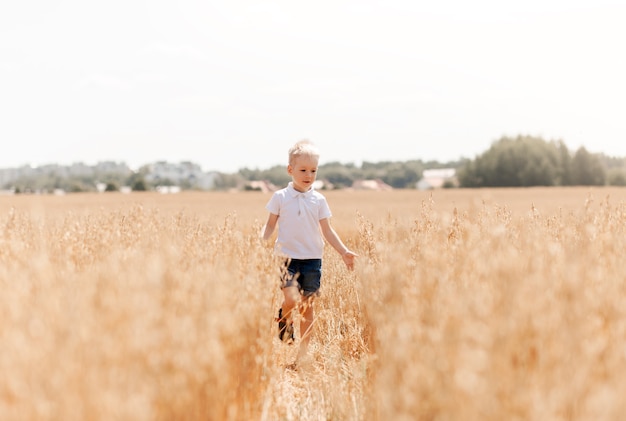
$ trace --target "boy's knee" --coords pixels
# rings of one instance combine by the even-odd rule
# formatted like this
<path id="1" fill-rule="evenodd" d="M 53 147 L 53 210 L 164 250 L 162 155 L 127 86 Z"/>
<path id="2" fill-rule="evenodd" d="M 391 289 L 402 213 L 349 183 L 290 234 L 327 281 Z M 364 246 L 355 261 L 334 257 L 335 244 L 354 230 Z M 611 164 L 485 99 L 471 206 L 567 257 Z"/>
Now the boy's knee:
<path id="1" fill-rule="evenodd" d="M 297 287 L 285 287 L 287 288 L 283 288 L 283 289 L 285 304 L 291 307 L 296 305 L 299 302 L 301 298 L 300 293 Z"/>

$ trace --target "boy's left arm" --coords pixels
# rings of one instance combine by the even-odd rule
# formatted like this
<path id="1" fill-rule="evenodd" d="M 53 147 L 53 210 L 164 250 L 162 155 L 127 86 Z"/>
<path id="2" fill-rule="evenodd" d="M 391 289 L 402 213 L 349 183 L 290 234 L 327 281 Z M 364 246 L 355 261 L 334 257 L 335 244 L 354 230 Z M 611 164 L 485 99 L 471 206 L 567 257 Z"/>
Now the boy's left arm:
<path id="1" fill-rule="evenodd" d="M 279 216 L 275 214 L 271 213 L 270 213 L 267 220 L 266 224 L 264 226 L 261 234 L 261 238 L 265 241 L 269 240 L 273 233 L 275 229 L 278 219 Z"/>
<path id="2" fill-rule="evenodd" d="M 332 247 L 341 255 L 343 260 L 346 265 L 350 270 L 354 269 L 354 265 L 355 259 L 358 255 L 349 249 L 342 241 L 332 226 L 331 226 L 329 218 L 324 219 L 320 220 L 320 224 L 322 232 L 325 238 Z"/>

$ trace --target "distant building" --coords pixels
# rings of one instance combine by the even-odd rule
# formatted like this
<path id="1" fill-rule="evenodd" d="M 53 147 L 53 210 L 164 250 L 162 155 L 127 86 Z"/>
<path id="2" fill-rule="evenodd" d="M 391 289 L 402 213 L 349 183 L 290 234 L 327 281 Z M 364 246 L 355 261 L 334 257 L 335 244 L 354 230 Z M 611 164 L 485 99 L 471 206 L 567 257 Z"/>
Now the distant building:
<path id="1" fill-rule="evenodd" d="M 444 168 L 440 169 L 433 169 L 423 170 L 422 179 L 419 180 L 416 185 L 417 189 L 421 190 L 425 190 L 442 188 L 448 182 L 456 186 L 458 182 L 456 178 L 456 169 L 452 168 Z"/>
<path id="2" fill-rule="evenodd" d="M 275 191 L 279 188 L 272 183 L 266 180 L 253 180 L 255 181 L 250 181 L 247 185 L 247 189 L 260 191 L 264 193 L 270 193 Z"/>
<path id="3" fill-rule="evenodd" d="M 100 193 L 104 193 L 106 189 L 106 183 L 99 182 L 97 183 L 96 184 L 96 190 Z"/>
<path id="4" fill-rule="evenodd" d="M 393 190 L 393 187 L 385 183 L 379 179 L 369 179 L 367 180 L 357 180 L 353 182 L 352 189 L 357 190 L 367 190 L 384 191 Z"/>
<path id="5" fill-rule="evenodd" d="M 313 187 L 317 190 L 332 190 L 334 189 L 334 185 L 327 180 L 317 180 L 313 183 Z"/>
<path id="6" fill-rule="evenodd" d="M 164 194 L 176 194 L 181 192 L 181 188 L 178 186 L 157 186 L 155 190 L 159 193 Z"/>

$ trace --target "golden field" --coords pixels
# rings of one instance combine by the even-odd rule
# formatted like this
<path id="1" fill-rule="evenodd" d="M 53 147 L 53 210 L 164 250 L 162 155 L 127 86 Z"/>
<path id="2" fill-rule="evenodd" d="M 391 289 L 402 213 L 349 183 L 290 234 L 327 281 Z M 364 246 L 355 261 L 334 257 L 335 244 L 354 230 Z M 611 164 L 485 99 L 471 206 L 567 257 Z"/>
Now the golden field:
<path id="1" fill-rule="evenodd" d="M 327 246 L 321 296 L 316 302 L 316 321 L 308 360 L 295 371 L 287 368 L 298 348 L 279 342 L 274 318 L 279 305 L 278 266 L 269 246 L 258 239 L 267 214 L 263 207 L 270 196 L 259 193 L 81 194 L 62 196 L 0 196 L 0 420 L 620 420 L 626 409 L 626 188 L 537 188 L 372 192 L 326 191 L 333 214 L 333 225 L 344 241 L 360 255 L 355 272 L 347 271 L 337 254 Z"/>

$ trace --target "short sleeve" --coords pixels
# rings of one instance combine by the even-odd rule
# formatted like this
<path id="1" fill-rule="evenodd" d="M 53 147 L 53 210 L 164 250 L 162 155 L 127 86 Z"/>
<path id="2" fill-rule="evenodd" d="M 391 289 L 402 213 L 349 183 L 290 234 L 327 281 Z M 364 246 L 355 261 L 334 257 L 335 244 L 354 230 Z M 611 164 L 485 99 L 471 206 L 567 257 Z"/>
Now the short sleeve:
<path id="1" fill-rule="evenodd" d="M 280 215 L 280 197 L 278 194 L 274 193 L 265 207 L 269 212 L 276 215 Z"/>
<path id="2" fill-rule="evenodd" d="M 332 214 L 329 206 L 327 201 L 326 201 L 325 197 L 322 196 L 320 199 L 319 206 L 319 214 L 318 219 L 320 220 L 328 218 L 332 216 Z"/>

